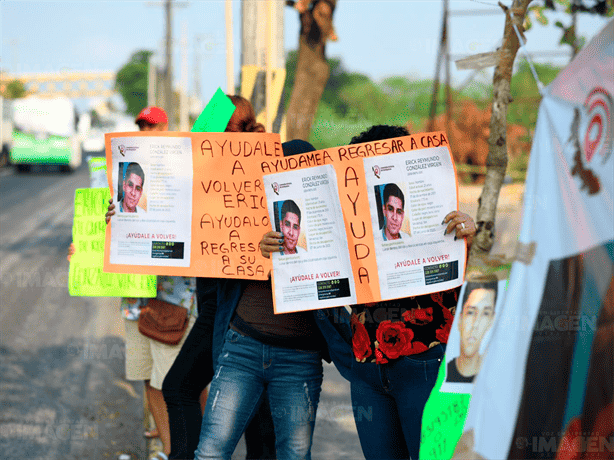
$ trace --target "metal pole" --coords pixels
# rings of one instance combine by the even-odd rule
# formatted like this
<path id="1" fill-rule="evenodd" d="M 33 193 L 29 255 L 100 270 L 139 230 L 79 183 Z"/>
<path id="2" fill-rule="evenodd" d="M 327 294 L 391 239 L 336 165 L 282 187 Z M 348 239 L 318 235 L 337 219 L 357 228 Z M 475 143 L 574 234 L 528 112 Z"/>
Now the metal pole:
<path id="1" fill-rule="evenodd" d="M 180 102 L 180 131 L 184 132 L 189 130 L 188 107 L 188 60 L 187 51 L 188 47 L 187 30 L 187 22 L 184 22 L 182 29 L 182 54 L 181 77 Z"/>
<path id="2" fill-rule="evenodd" d="M 266 67 L 265 90 L 265 121 L 266 132 L 272 132 L 272 127 L 275 110 L 275 108 L 271 107 L 272 103 L 272 78 L 273 38 L 273 5 L 271 0 L 267 0 L 267 7 L 266 54 Z"/>
<path id="3" fill-rule="evenodd" d="M 445 126 L 448 139 L 450 139 L 450 125 L 452 117 L 452 108 L 453 110 L 451 90 L 450 71 L 450 64 L 448 32 L 448 24 L 449 0 L 444 0 L 444 30 L 445 32 L 444 39 L 445 69 L 445 80 L 446 88 L 445 92 L 446 96 L 446 113 Z"/>
<path id="4" fill-rule="evenodd" d="M 172 7 L 171 0 L 166 0 L 165 4 L 166 22 L 166 29 L 165 58 L 166 58 L 165 67 L 164 96 L 164 106 L 167 112 L 169 120 L 169 130 L 173 130 L 174 126 L 174 119 L 172 97 L 173 97 L 172 90 Z"/>
<path id="5" fill-rule="evenodd" d="M 226 0 L 225 5 L 226 36 L 226 75 L 227 79 L 226 90 L 227 94 L 235 94 L 234 83 L 234 63 L 233 40 L 232 2 L 233 0 Z"/>

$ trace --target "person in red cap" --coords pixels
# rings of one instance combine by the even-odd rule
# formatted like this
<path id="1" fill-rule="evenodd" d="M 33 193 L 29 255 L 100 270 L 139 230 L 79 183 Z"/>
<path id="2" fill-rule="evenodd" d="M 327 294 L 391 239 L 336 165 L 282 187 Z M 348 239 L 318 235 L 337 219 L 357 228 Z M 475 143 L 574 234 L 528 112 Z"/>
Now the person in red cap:
<path id="1" fill-rule="evenodd" d="M 135 122 L 139 127 L 139 131 L 168 131 L 168 117 L 165 111 L 161 108 L 154 106 L 150 106 L 143 109 L 136 118 Z"/>

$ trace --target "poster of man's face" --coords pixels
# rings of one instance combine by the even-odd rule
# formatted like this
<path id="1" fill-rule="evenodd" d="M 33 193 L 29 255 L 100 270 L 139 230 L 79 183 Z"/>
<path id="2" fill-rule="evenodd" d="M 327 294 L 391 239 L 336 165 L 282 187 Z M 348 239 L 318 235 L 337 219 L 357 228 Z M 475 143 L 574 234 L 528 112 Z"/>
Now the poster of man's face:
<path id="1" fill-rule="evenodd" d="M 140 208 L 142 212 L 144 207 L 138 208 L 138 204 L 141 199 L 143 192 L 145 177 L 143 170 L 139 164 L 134 162 L 128 163 L 119 163 L 118 180 L 118 196 L 119 212 L 128 213 L 136 213 Z"/>
<path id="2" fill-rule="evenodd" d="M 447 361 L 446 383 L 463 384 L 472 384 L 480 369 L 487 344 L 487 336 L 494 323 L 499 286 L 496 280 L 482 282 L 467 282 L 458 305 L 453 328 L 448 341 L 448 355 L 452 358 Z M 442 386 L 442 391 L 447 391 Z"/>
<path id="3" fill-rule="evenodd" d="M 301 234 L 301 211 L 298 205 L 292 200 L 279 201 L 274 203 L 274 210 L 276 218 L 276 231 L 281 232 L 283 236 L 282 250 L 281 255 L 297 254 L 299 250 L 299 238 Z"/>
<path id="4" fill-rule="evenodd" d="M 405 218 L 405 197 L 400 187 L 396 184 L 392 183 L 375 186 L 376 203 L 381 207 L 381 212 L 378 211 L 380 230 L 384 241 L 388 241 L 401 239 L 404 233 L 408 236 L 402 229 Z"/>

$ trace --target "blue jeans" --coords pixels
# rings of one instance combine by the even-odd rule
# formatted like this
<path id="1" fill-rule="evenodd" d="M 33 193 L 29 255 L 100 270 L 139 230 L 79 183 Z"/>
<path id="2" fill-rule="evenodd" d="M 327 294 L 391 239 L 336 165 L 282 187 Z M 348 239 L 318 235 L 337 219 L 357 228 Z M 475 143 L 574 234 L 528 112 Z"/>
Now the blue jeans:
<path id="1" fill-rule="evenodd" d="M 230 328 L 226 334 L 224 344 L 210 389 L 201 429 L 200 441 L 195 454 L 195 459 L 230 459 L 241 436 L 258 407 L 264 390 L 267 391 L 275 430 L 277 458 L 281 460 L 309 460 L 316 414 L 323 376 L 320 353 L 316 351 L 303 351 L 265 345 Z"/>
<path id="2" fill-rule="evenodd" d="M 422 353 L 408 357 L 403 357 L 386 364 L 364 363 L 354 362 L 352 368 L 351 392 L 353 411 L 362 450 L 367 460 L 409 459 L 418 460 L 423 409 L 435 383 L 445 350 L 445 345 L 440 344 Z"/>

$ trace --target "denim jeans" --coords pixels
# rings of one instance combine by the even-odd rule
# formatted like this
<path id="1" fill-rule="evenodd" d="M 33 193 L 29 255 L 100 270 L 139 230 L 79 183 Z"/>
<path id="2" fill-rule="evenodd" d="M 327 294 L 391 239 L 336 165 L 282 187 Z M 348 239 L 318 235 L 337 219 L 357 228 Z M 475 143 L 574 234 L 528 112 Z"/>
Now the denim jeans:
<path id="1" fill-rule="evenodd" d="M 351 393 L 354 416 L 363 453 L 367 460 L 409 459 L 418 460 L 423 409 L 435 383 L 445 350 L 445 345 L 440 344 L 420 354 L 400 358 L 385 364 L 365 363 L 354 362 L 352 368 Z"/>
<path id="2" fill-rule="evenodd" d="M 269 346 L 231 329 L 226 333 L 224 344 L 210 389 L 202 425 L 199 445 L 195 453 L 196 459 L 230 459 L 241 436 L 256 410 L 265 388 L 268 395 L 275 430 L 277 458 L 281 460 L 309 460 L 314 426 L 323 375 L 320 353 L 316 351 L 305 351 Z"/>
<path id="3" fill-rule="evenodd" d="M 214 317 L 217 309 L 217 283 L 209 279 L 197 278 L 197 289 L 199 314 L 171 368 L 164 379 L 162 389 L 168 412 L 171 438 L 171 449 L 169 460 L 193 460 L 195 451 L 199 442 L 202 419 L 201 408 L 199 399 L 202 391 L 210 383 L 213 376 L 212 342 Z M 275 459 L 275 439 L 272 419 L 267 399 L 264 397 L 263 403 L 253 420 L 245 431 L 246 459 Z"/>

